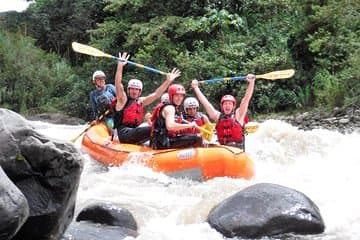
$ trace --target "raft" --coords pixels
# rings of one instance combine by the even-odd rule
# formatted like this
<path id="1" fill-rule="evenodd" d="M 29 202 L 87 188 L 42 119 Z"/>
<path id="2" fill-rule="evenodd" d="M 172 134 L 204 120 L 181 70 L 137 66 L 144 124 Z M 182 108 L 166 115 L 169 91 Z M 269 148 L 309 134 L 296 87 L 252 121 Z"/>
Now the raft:
<path id="1" fill-rule="evenodd" d="M 107 127 L 103 124 L 99 124 L 93 126 L 87 130 L 82 139 L 82 150 L 86 153 L 93 159 L 107 166 L 121 166 L 124 162 L 131 161 L 135 161 L 156 171 L 178 178 L 190 178 L 188 179 L 203 181 L 218 177 L 225 177 L 251 179 L 254 175 L 254 164 L 245 152 L 239 148 L 221 145 L 211 145 L 204 147 L 177 149 L 169 149 L 155 150 L 150 147 L 132 144 L 120 143 L 118 140 L 110 141 L 110 135 Z"/>

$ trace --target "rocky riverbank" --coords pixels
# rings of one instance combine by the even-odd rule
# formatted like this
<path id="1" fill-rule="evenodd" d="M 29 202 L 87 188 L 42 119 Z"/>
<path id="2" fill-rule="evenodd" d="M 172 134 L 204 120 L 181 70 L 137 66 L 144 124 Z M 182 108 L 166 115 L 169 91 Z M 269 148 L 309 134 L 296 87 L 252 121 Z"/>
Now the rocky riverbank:
<path id="1" fill-rule="evenodd" d="M 282 120 L 286 122 L 303 130 L 322 129 L 326 129 L 339 132 L 344 133 L 360 132 L 360 109 L 350 108 L 345 109 L 341 108 L 335 108 L 330 112 L 322 111 L 318 110 L 299 113 L 289 116 L 272 116 L 259 120 L 260 122 L 269 119 L 275 119 Z"/>

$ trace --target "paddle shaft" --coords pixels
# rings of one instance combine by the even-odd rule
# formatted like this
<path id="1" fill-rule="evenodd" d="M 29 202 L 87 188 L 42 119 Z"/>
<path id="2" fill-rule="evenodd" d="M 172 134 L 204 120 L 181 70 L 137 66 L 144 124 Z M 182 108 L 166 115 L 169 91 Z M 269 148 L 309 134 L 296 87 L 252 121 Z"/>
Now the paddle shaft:
<path id="1" fill-rule="evenodd" d="M 149 71 L 155 73 L 162 75 L 166 75 L 168 74 L 164 72 L 153 68 L 148 66 L 147 66 L 137 63 L 127 60 L 127 63 L 130 65 L 144 69 Z M 122 62 L 126 60 L 115 56 L 110 55 L 111 57 L 112 58 Z"/>
<path id="2" fill-rule="evenodd" d="M 223 81 L 227 82 L 225 81 L 235 80 L 239 80 L 244 81 L 246 78 L 246 76 L 236 76 L 234 77 L 217 78 L 211 79 L 200 81 L 200 83 L 213 83 Z"/>
<path id="3" fill-rule="evenodd" d="M 264 74 L 254 76 L 258 79 L 263 79 L 272 80 L 289 78 L 293 76 L 295 72 L 293 69 L 287 69 L 289 70 L 284 70 L 276 71 Z M 207 83 L 211 83 L 223 81 L 237 80 L 241 80 L 242 81 L 246 80 L 246 76 L 244 75 L 242 76 L 229 77 L 221 78 L 217 78 L 200 81 L 198 82 L 202 84 Z"/>
<path id="4" fill-rule="evenodd" d="M 71 140 L 72 143 L 75 143 L 79 137 L 80 137 L 89 129 L 91 129 L 89 128 L 95 124 L 89 124 L 89 126 L 88 126 L 78 135 L 72 139 Z M 110 110 L 107 110 L 105 113 L 99 116 L 98 121 L 102 120 L 104 117 L 110 113 Z"/>

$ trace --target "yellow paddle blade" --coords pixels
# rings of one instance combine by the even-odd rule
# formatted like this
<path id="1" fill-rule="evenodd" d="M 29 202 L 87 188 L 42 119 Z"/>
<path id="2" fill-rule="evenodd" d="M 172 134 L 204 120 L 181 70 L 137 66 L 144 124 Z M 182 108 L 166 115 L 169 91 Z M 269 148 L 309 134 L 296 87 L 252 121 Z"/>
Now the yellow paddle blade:
<path id="1" fill-rule="evenodd" d="M 258 130 L 259 126 L 259 124 L 257 123 L 251 123 L 251 122 L 245 125 L 245 132 L 248 133 L 254 133 Z"/>
<path id="2" fill-rule="evenodd" d="M 283 79 L 292 77 L 294 75 L 295 71 L 294 69 L 290 69 L 286 70 L 274 71 L 272 72 L 260 75 L 256 75 L 256 78 L 266 79 L 270 80 Z"/>
<path id="3" fill-rule="evenodd" d="M 75 42 L 72 42 L 72 47 L 74 51 L 85 54 L 92 56 L 99 57 L 106 57 L 111 58 L 113 57 L 109 54 L 107 54 L 93 47 L 86 45 Z"/>
<path id="4" fill-rule="evenodd" d="M 215 126 L 213 124 L 209 123 L 207 124 L 205 124 L 200 127 L 199 128 L 201 134 L 204 139 L 210 142 L 212 140 L 214 132 Z"/>

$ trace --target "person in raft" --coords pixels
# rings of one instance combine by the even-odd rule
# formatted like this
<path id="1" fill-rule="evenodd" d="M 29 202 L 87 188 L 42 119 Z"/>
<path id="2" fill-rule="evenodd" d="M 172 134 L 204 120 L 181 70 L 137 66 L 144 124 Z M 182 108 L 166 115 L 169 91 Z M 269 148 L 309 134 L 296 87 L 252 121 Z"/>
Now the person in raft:
<path id="1" fill-rule="evenodd" d="M 200 112 L 199 111 L 199 103 L 197 99 L 193 97 L 189 97 L 185 99 L 183 104 L 184 108 L 184 112 L 183 116 L 186 121 L 191 122 L 196 122 L 197 126 L 202 126 L 205 124 L 211 124 L 209 118 L 204 114 Z M 189 128 L 184 130 L 181 132 L 188 134 L 200 134 L 200 130 L 197 128 Z"/>
<path id="2" fill-rule="evenodd" d="M 185 89 L 182 85 L 178 84 L 173 84 L 168 88 L 169 103 L 161 103 L 155 107 L 152 117 L 152 125 L 151 140 L 150 144 L 153 149 L 181 148 L 194 147 L 198 147 L 202 145 L 202 137 L 198 134 L 183 134 L 181 130 L 188 129 L 196 128 L 198 127 L 195 122 L 187 123 L 183 123 L 183 117 L 180 108 L 184 99 L 186 95 Z"/>
<path id="3" fill-rule="evenodd" d="M 115 85 L 117 94 L 116 99 L 117 99 L 114 114 L 114 126 L 117 130 L 119 140 L 121 143 L 142 144 L 150 139 L 151 126 L 138 126 L 142 123 L 144 115 L 144 107 L 152 103 L 159 98 L 166 90 L 173 80 L 181 75 L 181 71 L 175 68 L 171 72 L 166 75 L 166 80 L 152 93 L 144 97 L 140 97 L 143 89 L 143 85 L 141 81 L 137 79 L 133 79 L 129 80 L 126 92 L 126 94 L 122 83 L 123 73 L 123 69 L 126 64 L 130 56 L 126 53 L 119 53 L 119 57 L 126 61 L 119 61 L 117 67 L 115 78 Z"/>
<path id="4" fill-rule="evenodd" d="M 216 110 L 200 90 L 198 82 L 196 79 L 192 80 L 192 87 L 194 90 L 196 95 L 200 102 L 204 107 L 209 117 L 216 123 L 216 127 L 217 137 L 220 144 L 238 147 L 243 149 L 245 148 L 244 127 L 246 119 L 246 115 L 249 103 L 251 98 L 253 94 L 255 82 L 255 77 L 253 74 L 249 74 L 245 77 L 248 84 L 245 94 L 240 103 L 240 105 L 236 110 L 236 99 L 231 95 L 224 95 L 221 99 L 220 103 L 221 111 Z"/>
<path id="5" fill-rule="evenodd" d="M 162 103 L 166 104 L 164 103 L 169 103 L 169 98 L 168 93 L 164 93 L 161 97 L 160 103 L 154 107 L 154 109 L 160 104 Z M 152 124 L 152 113 L 148 112 L 145 115 L 145 122 L 142 124 L 147 124 L 151 126 Z"/>
<path id="6" fill-rule="evenodd" d="M 116 92 L 114 84 L 106 84 L 106 76 L 104 72 L 100 70 L 98 70 L 93 73 L 92 77 L 92 81 L 95 86 L 95 90 L 91 91 L 89 96 L 93 114 L 92 117 L 93 120 L 91 124 L 95 124 L 100 121 L 106 122 L 107 128 L 112 129 L 114 124 L 111 115 L 111 110 L 112 102 L 116 97 Z"/>

